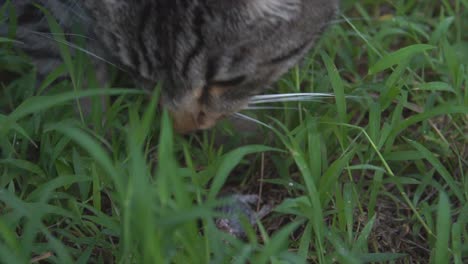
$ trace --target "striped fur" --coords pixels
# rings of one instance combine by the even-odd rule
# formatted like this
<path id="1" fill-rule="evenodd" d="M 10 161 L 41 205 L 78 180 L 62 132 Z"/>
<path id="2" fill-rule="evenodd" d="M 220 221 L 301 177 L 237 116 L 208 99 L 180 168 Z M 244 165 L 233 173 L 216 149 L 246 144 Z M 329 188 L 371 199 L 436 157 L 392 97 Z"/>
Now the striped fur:
<path id="1" fill-rule="evenodd" d="M 189 130 L 208 127 L 219 117 L 239 110 L 250 97 L 261 92 L 302 58 L 335 14 L 338 0 L 98 0 L 35 0 L 49 9 L 66 29 L 75 22 L 81 23 L 87 31 L 91 51 L 125 68 L 144 83 L 163 82 L 163 103 L 178 115 L 186 116 L 180 122 L 191 123 Z M 58 62 L 57 50 L 51 49 L 50 40 L 43 38 L 39 35 L 26 33 L 32 31 L 46 32 L 46 24 L 38 11 L 30 6 L 31 0 L 16 0 L 11 2 L 19 9 L 20 27 L 18 37 L 26 43 L 25 49 L 32 54 L 39 54 L 37 59 L 45 72 Z M 49 58 L 50 65 L 44 60 L 40 56 Z"/>

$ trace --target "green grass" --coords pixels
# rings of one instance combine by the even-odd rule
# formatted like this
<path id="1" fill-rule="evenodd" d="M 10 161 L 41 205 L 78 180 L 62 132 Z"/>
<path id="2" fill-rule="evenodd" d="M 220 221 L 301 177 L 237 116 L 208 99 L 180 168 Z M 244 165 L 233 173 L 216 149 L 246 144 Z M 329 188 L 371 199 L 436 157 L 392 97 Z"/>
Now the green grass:
<path id="1" fill-rule="evenodd" d="M 277 83 L 277 92 L 333 92 L 336 98 L 318 102 L 282 103 L 283 109 L 266 112 L 259 110 L 246 113 L 273 127 L 257 129 L 255 145 L 242 144 L 245 133 L 228 124 L 220 124 L 216 129 L 187 137 L 173 134 L 167 114 L 159 110 L 156 104 L 159 93 L 148 94 L 134 89 L 99 89 L 91 62 L 80 51 L 72 58 L 68 47 L 61 45 L 64 64 L 39 84 L 27 57 L 11 47 L 14 34 L 0 37 L 0 75 L 5 79 L 0 86 L 0 263 L 26 263 L 33 259 L 44 259 L 41 263 L 355 263 L 369 262 L 412 263 L 466 263 L 468 259 L 468 37 L 468 0 L 351 1 L 342 2 L 342 13 L 300 68 L 295 68 Z M 245 194 L 261 193 L 262 200 L 276 202 L 276 210 L 260 223 L 257 231 L 247 227 L 247 241 L 241 241 L 217 229 L 213 220 L 217 214 L 214 209 L 223 202 L 218 196 L 227 187 Z M 83 97 L 92 98 L 93 107 L 89 115 L 77 114 L 76 101 Z M 15 15 L 5 6 L 0 8 L 0 24 Z M 113 99 L 104 113 L 99 106 L 99 96 Z M 56 80 L 60 73 L 68 73 L 69 80 Z M 216 144 L 216 138 L 229 136 L 222 144 Z M 59 32 L 60 28 L 51 20 L 52 31 Z M 16 24 L 9 22 L 12 33 Z"/>

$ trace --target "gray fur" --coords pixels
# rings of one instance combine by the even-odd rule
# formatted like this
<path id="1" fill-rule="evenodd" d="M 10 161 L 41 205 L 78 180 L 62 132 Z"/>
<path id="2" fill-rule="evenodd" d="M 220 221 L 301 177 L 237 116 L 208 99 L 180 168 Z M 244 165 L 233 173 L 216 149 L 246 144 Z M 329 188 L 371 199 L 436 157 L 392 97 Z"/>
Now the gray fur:
<path id="1" fill-rule="evenodd" d="M 163 93 L 164 103 L 174 110 L 185 107 L 197 88 L 204 89 L 200 98 L 205 110 L 226 113 L 235 111 L 251 96 L 259 93 L 300 60 L 312 46 L 319 35 L 334 16 L 337 9 L 338 0 L 74 0 L 36 0 L 49 9 L 65 28 L 77 21 L 87 28 L 93 52 L 122 66 L 143 82 L 153 84 L 158 81 L 163 81 Z M 41 50 L 51 46 L 46 39 L 38 40 L 39 36 L 28 34 L 28 30 L 37 30 L 44 27 L 45 21 L 37 21 L 37 25 L 23 25 L 18 34 L 21 41 L 32 42 L 37 46 L 28 46 L 30 50 Z M 219 98 L 211 97 L 207 91 L 212 86 L 227 86 Z M 13 3 L 21 10 L 32 1 L 28 0 L 14 0 Z"/>

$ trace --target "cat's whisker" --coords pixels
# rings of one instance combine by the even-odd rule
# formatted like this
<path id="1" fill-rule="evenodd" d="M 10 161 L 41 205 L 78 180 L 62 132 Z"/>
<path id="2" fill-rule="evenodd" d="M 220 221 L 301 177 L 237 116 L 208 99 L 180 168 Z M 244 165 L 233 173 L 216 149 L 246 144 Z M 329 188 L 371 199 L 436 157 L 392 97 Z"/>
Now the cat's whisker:
<path id="1" fill-rule="evenodd" d="M 13 39 L 6 38 L 8 39 L 7 42 L 15 43 L 16 44 L 22 45 L 26 44 L 22 41 Z"/>
<path id="2" fill-rule="evenodd" d="M 295 107 L 291 107 L 273 106 L 252 106 L 248 105 L 247 107 L 242 110 L 299 110 L 299 108 Z"/>
<path id="3" fill-rule="evenodd" d="M 249 100 L 249 104 L 259 104 L 266 103 L 287 102 L 291 102 L 295 101 L 298 102 L 313 101 L 317 101 L 334 97 L 334 94 L 322 93 L 292 93 L 288 94 L 280 94 L 262 95 L 258 95 L 253 97 Z M 345 98 L 348 99 L 357 99 L 362 98 L 362 96 L 346 95 Z"/>
<path id="4" fill-rule="evenodd" d="M 76 1 L 72 1 L 66 8 L 66 10 L 72 13 L 77 17 L 81 19 L 83 21 L 89 21 L 88 17 L 86 16 L 80 8 L 78 8 L 78 0 L 74 0 Z"/>
<path id="5" fill-rule="evenodd" d="M 127 72 L 126 70 L 107 60 L 90 51 L 76 45 L 70 42 L 56 39 L 49 35 L 49 34 L 36 31 L 30 31 L 31 33 L 36 34 L 43 37 L 57 42 L 68 46 L 74 49 L 82 52 L 92 57 L 102 61 L 121 70 L 125 72 Z"/>
<path id="6" fill-rule="evenodd" d="M 342 18 L 337 18 L 333 20 L 330 21 L 330 24 L 337 24 L 346 23 L 348 19 L 348 21 L 364 21 L 368 20 L 368 18 L 356 17 L 348 17 L 347 20 L 344 18 L 343 19 L 344 15 L 343 13 L 339 13 L 337 16 Z M 378 17 L 370 17 L 369 20 L 372 21 L 378 21 L 382 18 Z"/>
<path id="7" fill-rule="evenodd" d="M 293 94 L 288 94 L 280 95 L 282 94 L 266 95 L 254 96 L 249 102 L 249 104 L 260 104 L 265 103 L 286 102 L 290 102 L 294 101 L 299 102 L 311 101 L 315 101 L 323 99 L 335 97 L 331 94 L 321 93 L 295 93 Z"/>
<path id="8" fill-rule="evenodd" d="M 89 23 L 90 22 L 89 18 L 85 15 L 83 11 L 78 5 L 79 0 L 74 0 L 76 1 L 71 1 L 71 3 L 62 3 L 58 2 L 57 4 L 62 5 L 63 9 L 66 13 L 72 17 L 74 17 L 78 18 L 83 22 Z M 62 26 L 64 25 L 64 21 L 60 20 L 62 19 L 57 19 L 57 23 Z M 48 18 L 45 17 L 45 16 L 38 22 L 41 23 Z"/>
<path id="9" fill-rule="evenodd" d="M 270 129 L 274 129 L 271 126 L 265 123 L 251 117 L 240 113 L 234 113 L 233 115 L 234 117 L 248 121 L 261 125 Z"/>
<path id="10" fill-rule="evenodd" d="M 273 94 L 257 95 L 252 97 L 251 100 L 255 101 L 256 100 L 264 100 L 274 98 L 279 98 L 298 97 L 334 97 L 334 95 L 329 93 L 287 93 L 283 94 Z"/>
<path id="11" fill-rule="evenodd" d="M 90 40 L 97 40 L 95 39 L 85 35 L 80 34 L 68 33 L 51 33 L 47 32 L 49 33 L 41 33 L 43 34 L 47 34 L 53 36 L 59 35 L 64 36 L 70 36 L 79 37 Z"/>
<path id="12" fill-rule="evenodd" d="M 284 98 L 280 99 L 271 100 L 259 101 L 251 102 L 248 104 L 254 105 L 268 103 L 273 103 L 292 102 L 309 102 L 316 101 L 316 102 L 320 101 L 319 98 Z"/>

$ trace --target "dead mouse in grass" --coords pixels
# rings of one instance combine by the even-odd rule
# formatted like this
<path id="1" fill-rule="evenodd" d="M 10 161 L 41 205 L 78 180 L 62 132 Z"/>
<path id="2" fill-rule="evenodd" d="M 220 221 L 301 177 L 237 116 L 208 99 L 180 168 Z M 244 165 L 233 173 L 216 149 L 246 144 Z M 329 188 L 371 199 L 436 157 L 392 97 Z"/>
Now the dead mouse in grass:
<path id="1" fill-rule="evenodd" d="M 241 238 L 245 238 L 246 234 L 242 224 L 242 217 L 246 220 L 248 225 L 255 226 L 258 220 L 259 221 L 270 213 L 273 209 L 273 205 L 268 203 L 263 205 L 258 211 L 254 210 L 252 206 L 258 203 L 260 198 L 258 195 L 246 195 L 234 194 L 226 197 L 232 198 L 232 202 L 225 205 L 217 209 L 225 215 L 216 219 L 215 223 L 218 229 L 222 230 L 236 237 Z"/>

